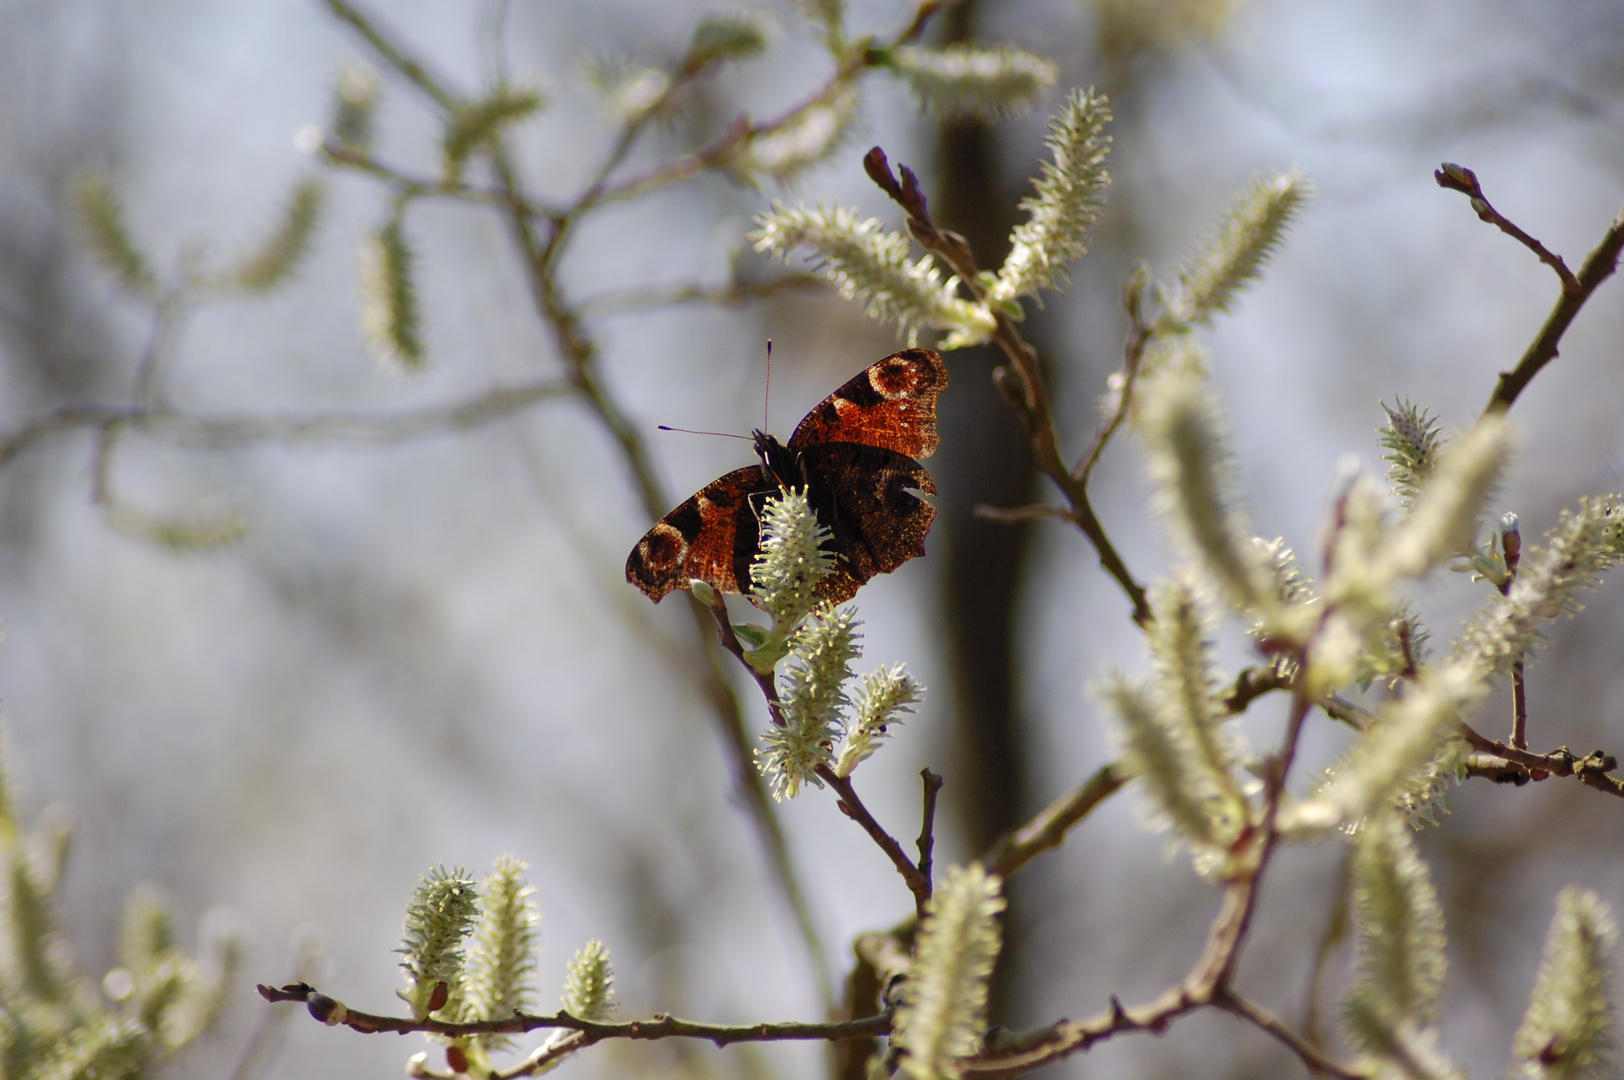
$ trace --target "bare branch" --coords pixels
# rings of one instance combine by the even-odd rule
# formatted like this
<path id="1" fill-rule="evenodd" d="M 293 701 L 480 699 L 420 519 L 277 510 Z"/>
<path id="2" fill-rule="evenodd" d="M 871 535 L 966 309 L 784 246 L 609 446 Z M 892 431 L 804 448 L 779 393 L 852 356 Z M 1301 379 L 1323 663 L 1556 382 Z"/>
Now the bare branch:
<path id="1" fill-rule="evenodd" d="M 1447 163 L 1433 174 L 1440 186 L 1467 194 L 1480 217 L 1516 238 L 1555 270 L 1562 282 L 1562 294 L 1543 326 L 1514 369 L 1501 373 L 1484 413 L 1505 412 L 1539 371 L 1557 357 L 1561 339 L 1581 309 L 1598 286 L 1616 271 L 1624 248 L 1624 210 L 1613 220 L 1599 245 L 1588 255 L 1576 276 L 1569 271 L 1563 260 L 1499 214 L 1485 198 L 1475 175 L 1470 169 Z"/>
<path id="2" fill-rule="evenodd" d="M 275 988 L 261 984 L 256 990 L 270 1002 L 294 1001 L 305 1003 L 312 1016 L 328 1026 L 344 1026 L 362 1033 L 419 1033 L 455 1037 L 508 1034 L 517 1035 L 544 1029 L 559 1029 L 577 1032 L 582 1036 L 574 1050 L 608 1039 L 655 1040 L 669 1038 L 690 1038 L 706 1040 L 719 1047 L 742 1042 L 795 1041 L 835 1041 L 884 1035 L 890 1030 L 892 1016 L 889 1010 L 874 1016 L 834 1023 L 785 1022 L 744 1025 L 720 1025 L 684 1020 L 661 1014 L 645 1020 L 605 1023 L 582 1019 L 561 1011 L 550 1016 L 517 1013 L 501 1020 L 455 1023 L 428 1018 L 393 1017 L 353 1010 L 302 982 Z"/>
<path id="3" fill-rule="evenodd" d="M 1468 195 L 1473 209 L 1484 222 L 1492 224 L 1530 250 L 1543 262 L 1550 266 L 1560 279 L 1564 293 L 1571 293 L 1579 289 L 1579 283 L 1562 258 L 1550 251 L 1536 239 L 1505 217 L 1489 203 L 1474 172 L 1467 168 L 1451 163 L 1445 163 L 1433 174 L 1439 186 Z"/>
<path id="4" fill-rule="evenodd" d="M 1464 722 L 1456 722 L 1456 729 L 1476 750 L 1500 759 L 1525 773 L 1528 779 L 1539 781 L 1551 776 L 1574 777 L 1585 785 L 1624 798 L 1624 781 L 1610 775 L 1618 769 L 1617 757 L 1599 750 L 1578 758 L 1567 747 L 1560 747 L 1548 754 L 1533 753 L 1484 736 Z"/>

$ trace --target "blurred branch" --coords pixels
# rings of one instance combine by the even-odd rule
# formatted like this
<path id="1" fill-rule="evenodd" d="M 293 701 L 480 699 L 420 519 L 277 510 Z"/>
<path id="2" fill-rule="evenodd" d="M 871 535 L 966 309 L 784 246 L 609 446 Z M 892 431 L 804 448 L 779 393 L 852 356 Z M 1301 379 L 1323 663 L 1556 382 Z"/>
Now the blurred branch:
<path id="1" fill-rule="evenodd" d="M 319 412 L 276 415 L 201 416 L 167 408 L 83 405 L 63 407 L 34 419 L 10 432 L 0 434 L 0 470 L 19 454 L 51 435 L 81 429 L 118 427 L 162 436 L 183 443 L 216 447 L 236 446 L 265 442 L 343 441 L 393 443 L 477 427 L 512 415 L 544 401 L 575 393 L 573 385 L 551 379 L 499 388 L 456 402 L 391 413 Z"/>
<path id="2" fill-rule="evenodd" d="M 1585 785 L 1624 798 L 1624 781 L 1610 775 L 1618 769 L 1617 758 L 1598 749 L 1580 759 L 1564 746 L 1548 754 L 1538 754 L 1487 738 L 1464 722 L 1457 722 L 1456 729 L 1476 750 L 1502 760 L 1525 773 L 1528 779 L 1539 781 L 1551 776 L 1576 778 Z"/>
<path id="3" fill-rule="evenodd" d="M 1059 797 L 1023 827 L 1003 838 L 981 861 L 988 870 L 1006 879 L 1044 852 L 1061 846 L 1070 828 L 1131 779 L 1118 763 L 1110 763 L 1101 767 L 1081 786 Z"/>
<path id="4" fill-rule="evenodd" d="M 816 107 L 825 104 L 887 52 L 920 37 L 934 14 L 943 6 L 940 0 L 923 0 L 915 6 L 908 23 L 890 42 L 870 44 L 867 48 L 846 50 L 835 70 L 816 90 L 777 116 L 758 124 L 741 114 L 715 139 L 703 148 L 663 164 L 646 173 L 610 185 L 608 175 L 623 158 L 633 138 L 642 128 L 629 126 L 578 207 L 583 210 L 607 203 L 635 197 L 673 182 L 684 180 L 723 166 L 751 141 L 782 131 Z M 642 113 L 640 120 L 655 114 L 658 108 L 652 107 Z M 665 96 L 674 92 L 679 83 L 674 79 Z"/>
<path id="5" fill-rule="evenodd" d="M 1055 418 L 1042 365 L 1035 349 L 1024 340 L 1015 321 L 997 305 L 990 305 L 997 326 L 993 337 L 1009 363 L 993 371 L 995 383 L 1015 410 L 1027 432 L 1038 468 L 1055 484 L 1069 504 L 1069 516 L 1094 547 L 1102 566 L 1118 583 L 1133 604 L 1133 620 L 1143 627 L 1154 619 L 1143 587 L 1134 579 L 1098 519 L 1088 497 L 1086 476 L 1075 475 L 1060 457 Z M 986 288 L 979 280 L 976 260 L 962 236 L 937 228 L 929 215 L 926 199 L 912 170 L 903 165 L 899 184 L 882 149 L 876 146 L 865 156 L 864 165 L 871 179 L 908 213 L 908 232 L 925 248 L 944 260 L 979 300 L 986 301 Z"/>
<path id="6" fill-rule="evenodd" d="M 1554 269 L 1562 283 L 1562 294 L 1540 331 L 1514 369 L 1501 373 L 1484 413 L 1506 412 L 1539 371 L 1557 357 L 1561 338 L 1597 287 L 1617 270 L 1624 243 L 1624 210 L 1613 220 L 1599 245 L 1587 256 L 1577 275 L 1570 271 L 1563 260 L 1500 214 L 1483 196 L 1477 177 L 1470 169 L 1447 162 L 1433 174 L 1439 186 L 1466 194 L 1480 218 L 1514 237 Z"/>
<path id="7" fill-rule="evenodd" d="M 1361 1080 L 1367 1075 L 1362 1071 L 1339 1063 L 1314 1042 L 1297 1033 L 1266 1008 L 1226 987 L 1221 992 L 1213 1003 L 1216 1007 L 1247 1020 L 1292 1050 L 1314 1073 L 1345 1078 L 1349 1080 Z"/>
<path id="8" fill-rule="evenodd" d="M 693 284 L 620 290 L 606 293 L 581 301 L 579 307 L 583 318 L 589 320 L 602 317 L 640 312 L 652 309 L 695 303 L 725 306 L 739 306 L 754 300 L 771 298 L 784 293 L 827 290 L 827 283 L 811 273 L 793 273 L 763 282 L 737 282 L 721 287 Z"/>
<path id="9" fill-rule="evenodd" d="M 447 90 L 443 81 L 432 75 L 424 64 L 403 47 L 380 30 L 376 21 L 345 0 L 326 0 L 332 13 L 359 34 L 376 53 L 391 67 L 404 76 L 444 109 L 454 109 L 462 103 L 460 97 Z"/>
<path id="10" fill-rule="evenodd" d="M 883 1035 L 890 1030 L 892 1016 L 889 1010 L 868 1018 L 832 1023 L 785 1022 L 742 1025 L 707 1024 L 659 1014 L 646 1020 L 607 1023 L 585 1020 L 561 1011 L 548 1017 L 521 1013 L 503 1019 L 463 1023 L 379 1015 L 353 1010 L 302 982 L 275 988 L 261 984 L 256 989 L 269 1002 L 303 1002 L 313 1017 L 328 1026 L 344 1026 L 361 1033 L 419 1033 L 452 1037 L 511 1034 L 518 1035 L 537 1030 L 556 1029 L 578 1032 L 583 1037 L 574 1045 L 575 1050 L 608 1039 L 654 1040 L 670 1038 L 700 1038 L 721 1047 L 740 1042 L 798 1041 L 835 1041 Z"/>
<path id="11" fill-rule="evenodd" d="M 366 150 L 327 139 L 320 148 L 321 156 L 330 164 L 366 174 L 384 182 L 399 195 L 415 198 L 445 198 L 484 206 L 507 207 L 511 201 L 507 192 L 501 188 L 484 186 L 461 181 L 449 183 L 442 179 L 418 175 L 396 166 L 383 162 Z M 526 197 L 524 204 L 528 213 L 536 218 L 555 219 L 562 216 L 564 210 Z"/>

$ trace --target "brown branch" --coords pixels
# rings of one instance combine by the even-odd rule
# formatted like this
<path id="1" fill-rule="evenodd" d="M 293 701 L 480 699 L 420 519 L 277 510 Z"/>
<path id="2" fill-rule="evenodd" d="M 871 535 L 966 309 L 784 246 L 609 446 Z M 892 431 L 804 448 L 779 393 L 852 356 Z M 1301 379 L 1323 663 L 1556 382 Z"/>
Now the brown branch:
<path id="1" fill-rule="evenodd" d="M 454 1038 L 487 1035 L 519 1035 L 542 1029 L 569 1030 L 583 1036 L 576 1049 L 609 1039 L 654 1040 L 670 1038 L 704 1039 L 719 1047 L 742 1042 L 792 1041 L 836 1041 L 888 1034 L 893 1019 L 889 1010 L 874 1016 L 832 1023 L 791 1022 L 724 1025 L 688 1021 L 662 1014 L 643 1020 L 609 1023 L 586 1020 L 562 1011 L 549 1016 L 516 1013 L 505 1019 L 456 1023 L 430 1018 L 393 1017 L 354 1010 L 301 982 L 275 988 L 261 984 L 256 990 L 270 1002 L 302 1001 L 314 1018 L 329 1026 L 344 1026 L 361 1033 L 431 1034 Z"/>
<path id="2" fill-rule="evenodd" d="M 1266 1008 L 1237 993 L 1232 988 L 1224 987 L 1212 1003 L 1218 1008 L 1247 1020 L 1292 1050 L 1313 1073 L 1341 1078 L 1345 1080 L 1366 1080 L 1367 1074 L 1337 1061 L 1315 1043 L 1292 1029 Z"/>
<path id="3" fill-rule="evenodd" d="M 1562 258 L 1550 251 L 1540 242 L 1496 210 L 1487 199 L 1473 170 L 1451 163 L 1445 163 L 1433 174 L 1439 186 L 1468 195 L 1473 209 L 1482 221 L 1492 224 L 1530 250 L 1538 258 L 1552 268 L 1561 282 L 1564 293 L 1571 293 L 1579 289 L 1579 283 Z"/>
<path id="4" fill-rule="evenodd" d="M 1553 267 L 1562 279 L 1562 293 L 1543 326 L 1514 369 L 1501 373 L 1483 414 L 1506 412 L 1539 371 L 1557 357 L 1561 339 L 1581 309 L 1599 285 L 1616 271 L 1624 248 L 1624 211 L 1615 217 L 1598 246 L 1587 256 L 1577 275 L 1570 273 L 1563 262 L 1501 216 L 1483 198 L 1474 173 L 1459 166 L 1447 164 L 1434 174 L 1440 186 L 1467 194 L 1481 217 L 1517 238 Z"/>
<path id="5" fill-rule="evenodd" d="M 1126 784 L 1130 777 L 1116 762 L 1102 766 L 1081 786 L 1060 796 L 1024 826 L 1000 839 L 980 861 L 989 871 L 1007 879 L 1045 851 L 1061 846 L 1068 831 L 1102 802 Z"/>
<path id="6" fill-rule="evenodd" d="M 994 307 L 995 329 L 993 339 L 1009 362 L 994 371 L 994 380 L 1023 423 L 1039 470 L 1049 477 L 1068 502 L 1071 519 L 1092 544 L 1105 571 L 1116 580 L 1133 604 L 1133 621 L 1144 627 L 1154 619 L 1145 590 L 1133 577 L 1105 531 L 1089 501 L 1086 478 L 1075 476 L 1060 457 L 1058 436 L 1047 384 L 1036 350 L 1024 340 L 1015 321 Z M 883 150 L 875 146 L 864 158 L 865 170 L 875 183 L 908 212 L 908 231 L 921 245 L 946 261 L 979 301 L 985 298 L 985 288 L 977 281 L 977 262 L 962 236 L 936 228 L 915 174 L 907 166 L 900 166 L 901 180 L 897 179 Z"/>
<path id="7" fill-rule="evenodd" d="M 509 387 L 499 387 L 460 401 L 391 413 L 342 412 L 274 415 L 195 415 L 164 408 L 88 405 L 66 406 L 43 415 L 8 433 L 0 434 L 0 470 L 17 456 L 52 435 L 82 429 L 115 427 L 162 436 L 183 443 L 215 447 L 236 446 L 267 442 L 343 441 L 393 443 L 475 427 L 508 417 L 542 402 L 575 393 L 573 385 L 552 378 Z"/>
<path id="8" fill-rule="evenodd" d="M 1058 519 L 1077 524 L 1077 516 L 1068 509 L 1043 505 L 1032 505 L 1008 508 L 996 507 L 985 504 L 978 504 L 973 511 L 975 518 L 1007 524 L 1013 524 L 1042 519 Z"/>
<path id="9" fill-rule="evenodd" d="M 941 776 L 934 773 L 927 767 L 921 770 L 923 789 L 923 801 L 921 830 L 917 843 L 919 854 L 917 868 L 926 885 L 927 891 L 933 891 L 934 826 L 938 797 L 944 782 Z"/>
<path id="10" fill-rule="evenodd" d="M 816 770 L 816 775 L 834 789 L 838 796 L 837 805 L 840 810 L 863 828 L 890 860 L 914 896 L 917 916 L 923 918 L 926 904 L 931 896 L 931 883 L 914 863 L 908 857 L 898 841 L 881 826 L 858 797 L 849 778 L 840 776 L 829 765 L 819 765 Z"/>
<path id="11" fill-rule="evenodd" d="M 1581 758 L 1575 756 L 1567 747 L 1560 747 L 1548 754 L 1538 754 L 1487 738 L 1465 723 L 1457 720 L 1456 729 L 1476 750 L 1503 760 L 1510 766 L 1526 771 L 1528 779 L 1539 781 L 1551 776 L 1573 777 L 1589 787 L 1624 798 L 1624 781 L 1609 775 L 1618 769 L 1618 761 L 1613 755 L 1597 750 Z"/>

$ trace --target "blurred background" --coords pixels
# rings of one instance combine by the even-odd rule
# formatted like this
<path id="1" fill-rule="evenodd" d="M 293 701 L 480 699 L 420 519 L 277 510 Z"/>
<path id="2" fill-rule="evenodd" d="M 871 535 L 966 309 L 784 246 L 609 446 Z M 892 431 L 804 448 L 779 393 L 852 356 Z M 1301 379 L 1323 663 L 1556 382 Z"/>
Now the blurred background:
<path id="1" fill-rule="evenodd" d="M 121 898 L 143 880 L 166 891 L 188 936 L 210 908 L 229 908 L 251 942 L 243 981 L 221 1027 L 169 1067 L 176 1076 L 229 1074 L 268 1011 L 249 986 L 292 979 L 301 949 L 318 949 L 314 983 L 357 1008 L 392 1011 L 401 911 L 416 878 L 438 862 L 482 870 L 507 850 L 528 860 L 544 920 L 540 1004 L 550 1010 L 572 951 L 593 936 L 613 950 L 623 1012 L 738 1022 L 817 1017 L 823 1008 L 799 930 L 774 883 L 696 671 L 703 666 L 685 596 L 654 606 L 622 580 L 623 556 L 651 523 L 603 428 L 579 404 L 561 399 L 476 427 L 391 444 L 274 440 L 222 450 L 131 433 L 112 462 L 120 497 L 151 512 L 236 512 L 249 531 L 221 550 L 179 553 L 116 530 L 93 502 L 94 436 L 81 428 L 35 443 L 0 471 L 0 722 L 25 809 L 66 804 L 77 827 L 63 894 L 65 933 L 88 972 L 111 967 Z M 1122 356 L 1121 284 L 1138 258 L 1166 273 L 1253 173 L 1299 166 L 1319 191 L 1264 280 L 1209 336 L 1256 528 L 1310 554 L 1328 491 L 1346 455 L 1377 471 L 1378 401 L 1409 395 L 1457 430 L 1473 419 L 1557 299 L 1555 276 L 1431 180 L 1442 160 L 1472 166 L 1497 207 L 1577 267 L 1624 202 L 1624 11 L 1610 0 L 1445 0 L 1421 6 L 1397 0 L 974 0 L 937 15 L 927 41 L 1012 41 L 1059 64 L 1060 83 L 1035 111 L 995 126 L 923 118 L 899 83 L 868 79 L 857 124 L 830 159 L 783 190 L 706 175 L 599 214 L 574 240 L 559 275 L 572 303 L 614 292 L 782 273 L 748 250 L 750 219 L 773 199 L 840 202 L 897 223 L 859 164 L 873 143 L 920 172 L 938 216 L 995 266 L 1040 153 L 1046 115 L 1070 85 L 1096 85 L 1114 100 L 1112 190 L 1091 253 L 1029 326 L 1053 371 L 1070 458 L 1088 445 L 1103 384 Z M 299 153 L 295 134 L 328 118 L 336 78 L 365 45 L 319 2 L 7 0 L 0 4 L 0 437 L 64 405 L 128 403 L 153 321 L 87 252 L 68 195 L 78 176 L 110 177 L 137 242 L 159 267 L 248 250 L 304 176 L 323 174 L 330 195 L 314 246 L 292 283 L 268 298 L 208 304 L 179 326 L 166 377 L 175 406 L 199 414 L 386 413 L 453 400 L 562 371 L 503 224 L 489 209 L 424 201 L 411 211 L 430 367 L 414 375 L 375 364 L 357 324 L 357 244 L 390 213 L 379 184 Z M 943 774 L 941 859 L 966 859 L 1112 758 L 1112 738 L 1086 689 L 1103 671 L 1145 663 L 1128 605 L 1079 535 L 1058 524 L 979 524 L 970 508 L 1049 499 L 989 378 L 991 355 L 950 353 L 931 553 L 861 591 L 867 668 L 904 659 L 931 692 L 856 782 L 898 837 L 917 833 L 920 767 Z M 786 4 L 391 0 L 375 13 L 457 87 L 474 93 L 500 62 L 549 101 L 515 136 L 519 167 L 538 198 L 567 201 L 604 157 L 618 122 L 587 74 L 600 63 L 671 64 L 703 15 L 745 11 L 769 30 L 767 54 L 721 71 L 631 153 L 631 174 L 709 140 L 740 110 L 767 116 L 801 99 L 828 69 L 804 16 Z M 1624 819 L 1616 802 L 1570 782 L 1500 788 L 1476 780 L 1451 794 L 1452 815 L 1420 837 L 1445 898 L 1452 953 L 1443 1042 L 1478 1076 L 1503 1072 L 1557 890 L 1576 880 L 1624 911 Z M 781 436 L 829 390 L 897 346 L 891 332 L 828 292 L 806 290 L 736 307 L 693 305 L 592 318 L 605 384 L 646 439 L 671 504 L 749 457 L 736 441 L 655 432 L 655 424 L 743 433 L 761 422 L 765 338 L 776 341 L 769 424 Z M 1011 1026 L 1079 1016 L 1156 992 L 1194 961 L 1217 896 L 1139 826 L 1139 795 L 1125 790 L 1013 883 L 1010 945 L 995 1010 Z M 1493 511 L 1516 510 L 1531 541 L 1580 495 L 1624 487 L 1624 285 L 1605 284 L 1514 411 L 1523 449 Z M 865 836 L 818 790 L 778 808 L 830 969 L 845 972 L 852 936 L 910 913 L 911 897 Z M 1554 636 L 1529 679 L 1534 747 L 1624 750 L 1617 582 Z M 1273 876 L 1239 978 L 1255 997 L 1300 1022 L 1314 953 L 1337 892 L 1338 844 L 1290 851 Z M 1043 1075 L 1136 1077 L 1292 1075 L 1302 1067 L 1251 1027 L 1201 1014 L 1159 1038 L 1121 1037 Z M 684 1045 L 604 1045 L 564 1067 L 584 1075 L 813 1076 L 825 1067 L 821 1048 Z M 423 1040 L 357 1036 L 294 1017 L 262 1076 L 393 1076 Z M 1131 438 L 1111 447 L 1094 484 L 1100 517 L 1141 582 L 1168 566 Z M 386 75 L 378 118 L 378 155 L 432 176 L 439 132 L 418 94 Z M 1441 650 L 1481 587 L 1454 577 L 1417 594 Z M 896 32 L 912 8 L 860 0 L 847 13 L 851 35 Z M 1334 759 L 1344 733 L 1314 720 L 1303 779 Z M 1242 723 L 1257 745 L 1276 736 L 1283 703 L 1260 701 Z M 1227 626 L 1225 662 L 1249 662 L 1239 627 Z M 742 682 L 738 694 L 753 731 L 766 714 Z M 1499 697 L 1480 728 L 1501 734 Z"/>

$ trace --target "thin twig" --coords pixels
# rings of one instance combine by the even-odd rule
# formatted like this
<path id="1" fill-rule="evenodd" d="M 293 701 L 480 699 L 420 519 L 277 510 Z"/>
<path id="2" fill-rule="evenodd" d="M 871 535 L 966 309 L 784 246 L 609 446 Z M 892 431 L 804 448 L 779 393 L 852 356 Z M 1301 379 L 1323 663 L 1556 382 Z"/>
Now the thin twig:
<path id="1" fill-rule="evenodd" d="M 842 777 L 827 765 L 819 765 L 815 774 L 837 792 L 837 807 L 865 830 L 875 843 L 890 860 L 915 898 L 916 914 L 922 918 L 931 893 L 931 883 L 908 857 L 899 842 L 880 825 L 857 795 L 849 777 Z"/>
<path id="2" fill-rule="evenodd" d="M 161 436 L 182 444 L 223 447 L 275 442 L 343 441 L 388 444 L 469 429 L 512 416 L 542 402 L 575 393 L 574 386 L 551 378 L 487 391 L 460 401 L 391 413 L 342 412 L 274 415 L 196 415 L 165 408 L 151 409 L 129 406 L 68 406 L 43 415 L 9 433 L 0 434 L 0 470 L 7 466 L 16 456 L 52 435 L 89 428 L 101 429 L 118 428 Z"/>
<path id="3" fill-rule="evenodd" d="M 1554 271 L 1561 282 L 1564 293 L 1573 293 L 1581 286 L 1562 258 L 1549 250 L 1540 242 L 1496 210 L 1487 199 L 1473 170 L 1451 163 L 1446 163 L 1433 174 L 1439 186 L 1466 194 L 1471 200 L 1472 208 L 1483 222 L 1492 224 L 1527 248 Z"/>
<path id="4" fill-rule="evenodd" d="M 1367 1074 L 1337 1061 L 1315 1043 L 1292 1029 L 1265 1007 L 1239 994 L 1229 987 L 1223 987 L 1213 1002 L 1216 1007 L 1247 1020 L 1291 1049 L 1313 1073 L 1338 1077 L 1344 1080 L 1365 1080 Z"/>
<path id="5" fill-rule="evenodd" d="M 979 519 L 1008 524 L 1013 524 L 1042 519 L 1058 519 L 1077 524 L 1078 520 L 1073 511 L 1065 508 L 1042 505 L 1033 505 L 1005 508 L 978 503 L 973 510 L 974 516 Z"/>
<path id="6" fill-rule="evenodd" d="M 380 31 L 377 21 L 346 0 L 327 0 L 329 9 L 342 21 L 350 25 L 388 65 L 404 76 L 448 112 L 457 109 L 462 103 L 460 96 L 450 91 L 443 80 L 431 74 L 426 65 L 392 38 Z"/>
<path id="7" fill-rule="evenodd" d="M 510 204 L 507 193 L 498 187 L 487 187 L 459 180 L 451 184 L 442 179 L 417 175 L 399 167 L 381 161 L 370 152 L 329 139 L 321 148 L 321 155 L 330 164 L 370 175 L 382 181 L 398 194 L 416 198 L 437 198 L 485 206 L 504 207 Z M 562 215 L 562 210 L 527 197 L 524 202 L 528 214 L 536 218 L 555 219 Z"/>
<path id="8" fill-rule="evenodd" d="M 921 831 L 917 843 L 919 855 L 917 869 L 924 880 L 927 892 L 933 891 L 933 872 L 934 826 L 938 796 L 944 782 L 941 776 L 932 772 L 928 767 L 921 770 L 923 789 L 923 801 Z"/>
<path id="9" fill-rule="evenodd" d="M 635 313 L 687 304 L 709 304 L 731 307 L 792 292 L 828 290 L 827 282 L 815 275 L 806 273 L 790 273 L 764 282 L 734 283 L 720 287 L 691 284 L 663 287 L 630 289 L 606 293 L 581 301 L 579 307 L 583 318 L 590 319 Z"/>
<path id="10" fill-rule="evenodd" d="M 270 1002 L 293 1001 L 305 1003 L 313 1017 L 330 1026 L 344 1026 L 362 1033 L 419 1033 L 455 1037 L 486 1035 L 518 1035 L 537 1030 L 560 1029 L 581 1033 L 583 1046 L 609 1039 L 654 1040 L 669 1038 L 690 1038 L 706 1040 L 719 1047 L 742 1042 L 793 1041 L 833 1041 L 882 1035 L 889 1032 L 892 1018 L 889 1011 L 855 1020 L 829 1023 L 790 1022 L 725 1025 L 688 1021 L 658 1013 L 649 1019 L 610 1023 L 586 1020 L 562 1011 L 546 1016 L 518 1012 L 504 1019 L 456 1023 L 430 1018 L 393 1017 L 351 1009 L 303 982 L 275 988 L 261 984 L 257 988 L 260 995 Z"/>
<path id="11" fill-rule="evenodd" d="M 998 840 L 993 849 L 980 859 L 987 869 L 1006 879 L 1044 852 L 1061 846 L 1069 830 L 1102 802 L 1126 784 L 1130 777 L 1116 762 L 1101 767 L 1081 786 L 1059 797 L 1029 822 Z"/>
<path id="12" fill-rule="evenodd" d="M 1104 569 L 1123 589 L 1133 606 L 1132 618 L 1142 627 L 1155 619 L 1144 588 L 1135 580 L 1102 526 L 1089 500 L 1086 480 L 1075 476 L 1060 457 L 1058 435 L 1046 380 L 1036 350 L 1022 337 L 1016 322 L 994 306 L 995 330 L 993 338 L 1009 363 L 995 370 L 994 382 L 1015 410 L 1027 432 L 1037 467 L 1054 483 L 1069 504 L 1071 520 L 1092 544 Z M 961 236 L 938 228 L 931 219 L 923 192 L 913 171 L 902 165 L 899 183 L 882 149 L 874 146 L 864 158 L 865 169 L 872 180 L 908 213 L 908 231 L 923 247 L 945 260 L 978 300 L 985 300 L 986 289 L 977 278 L 976 259 Z"/>
<path id="13" fill-rule="evenodd" d="M 1583 306 L 1599 285 L 1616 271 L 1624 248 L 1624 210 L 1612 222 L 1599 245 L 1587 256 L 1577 275 L 1570 273 L 1561 259 L 1548 252 L 1520 230 L 1511 233 L 1557 270 L 1562 280 L 1561 295 L 1546 321 L 1513 370 L 1501 372 L 1483 414 L 1506 412 L 1537 373 L 1557 356 L 1561 339 Z M 1440 186 L 1463 192 L 1472 198 L 1474 207 L 1482 217 L 1486 209 L 1492 216 L 1483 219 L 1504 228 L 1506 223 L 1481 196 L 1481 189 L 1470 169 L 1448 164 L 1434 174 Z"/>
<path id="14" fill-rule="evenodd" d="M 604 171 L 581 206 L 582 210 L 637 197 L 672 183 L 683 181 L 726 166 L 751 141 L 778 132 L 841 93 L 853 79 L 877 63 L 877 59 L 896 47 L 913 41 L 923 33 L 934 14 L 942 7 L 940 0 L 924 0 L 916 6 L 907 25 L 890 41 L 847 51 L 835 71 L 807 97 L 766 121 L 755 123 L 740 114 L 715 140 L 698 150 L 665 163 L 645 173 L 613 183 L 607 181 L 608 171 Z M 620 153 L 610 156 L 616 166 L 625 154 L 617 144 Z M 670 90 L 675 88 L 678 80 L 672 79 Z M 657 109 L 650 108 L 646 115 L 652 115 Z"/>

